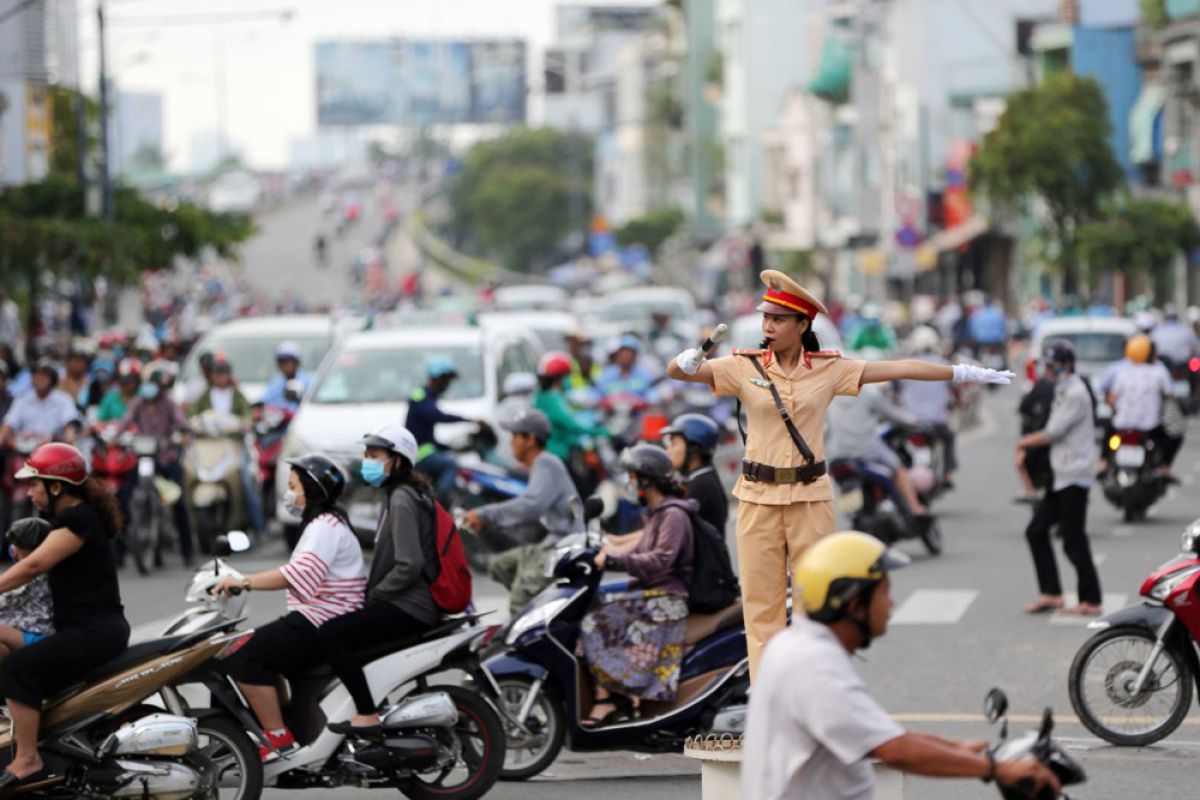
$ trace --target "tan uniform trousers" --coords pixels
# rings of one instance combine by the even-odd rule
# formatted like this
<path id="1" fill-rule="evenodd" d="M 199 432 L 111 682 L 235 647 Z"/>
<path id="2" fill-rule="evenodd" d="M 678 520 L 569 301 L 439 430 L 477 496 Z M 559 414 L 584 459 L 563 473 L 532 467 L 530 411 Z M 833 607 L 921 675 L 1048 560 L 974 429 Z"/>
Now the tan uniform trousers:
<path id="1" fill-rule="evenodd" d="M 786 603 L 790 572 L 794 572 L 806 549 L 820 539 L 837 531 L 837 522 L 832 501 L 797 502 L 789 505 L 769 505 L 740 501 L 737 522 L 737 544 L 739 571 L 751 677 L 753 682 L 764 647 L 771 638 L 787 626 Z M 803 613 L 797 604 L 794 613 Z"/>

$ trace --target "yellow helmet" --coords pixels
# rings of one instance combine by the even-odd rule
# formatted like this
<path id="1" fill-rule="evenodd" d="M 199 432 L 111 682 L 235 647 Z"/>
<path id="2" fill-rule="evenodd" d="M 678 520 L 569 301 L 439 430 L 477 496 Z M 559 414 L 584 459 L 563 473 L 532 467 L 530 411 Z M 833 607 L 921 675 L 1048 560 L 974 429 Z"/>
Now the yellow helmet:
<path id="1" fill-rule="evenodd" d="M 887 572 L 907 566 L 911 561 L 905 554 L 887 548 L 880 540 L 867 534 L 855 531 L 844 531 L 829 535 L 812 546 L 803 557 L 793 578 L 801 593 L 803 608 L 810 618 L 819 622 L 830 623 L 841 617 L 853 599 L 876 585 Z"/>
<path id="2" fill-rule="evenodd" d="M 1125 357 L 1134 363 L 1147 363 L 1150 359 L 1152 348 L 1152 343 L 1150 338 L 1144 334 L 1138 334 L 1133 336 L 1127 341 L 1125 349 Z"/>

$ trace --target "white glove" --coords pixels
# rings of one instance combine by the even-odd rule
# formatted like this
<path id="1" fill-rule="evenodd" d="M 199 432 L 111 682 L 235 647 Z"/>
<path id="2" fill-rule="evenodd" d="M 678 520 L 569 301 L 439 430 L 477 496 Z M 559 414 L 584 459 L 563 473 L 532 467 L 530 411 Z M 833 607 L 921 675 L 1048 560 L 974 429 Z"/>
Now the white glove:
<path id="1" fill-rule="evenodd" d="M 962 383 L 1010 384 L 1015 375 L 1010 371 L 1002 371 L 966 364 L 953 365 L 953 383 Z"/>
<path id="2" fill-rule="evenodd" d="M 688 375 L 696 375 L 705 359 L 704 353 L 698 348 L 691 348 L 681 353 L 675 358 L 675 362 L 682 372 Z"/>

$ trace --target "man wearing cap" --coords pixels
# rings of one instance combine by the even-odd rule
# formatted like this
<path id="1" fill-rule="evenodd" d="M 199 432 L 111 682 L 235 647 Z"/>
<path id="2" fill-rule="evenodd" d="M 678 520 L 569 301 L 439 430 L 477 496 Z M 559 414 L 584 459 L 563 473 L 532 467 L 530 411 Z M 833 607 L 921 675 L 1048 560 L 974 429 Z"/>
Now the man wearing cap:
<path id="1" fill-rule="evenodd" d="M 551 422 L 541 410 L 529 409 L 514 419 L 503 422 L 502 426 L 512 434 L 511 446 L 514 457 L 529 470 L 529 481 L 525 492 L 510 500 L 485 506 L 466 512 L 464 529 L 479 534 L 497 554 L 489 563 L 489 577 L 510 589 L 510 611 L 515 615 L 550 582 L 544 571 L 547 548 L 563 536 L 583 531 L 582 502 L 567 468 L 562 460 L 545 449 L 551 434 Z"/>
<path id="2" fill-rule="evenodd" d="M 443 449 L 434 436 L 435 425 L 442 423 L 471 422 L 466 418 L 440 410 L 438 401 L 458 375 L 454 362 L 449 358 L 435 355 L 426 362 L 426 385 L 414 390 L 410 395 L 405 426 L 415 437 L 419 446 L 416 467 L 431 477 L 438 497 L 444 500 L 454 488 L 457 471 L 457 465 L 453 455 Z"/>
<path id="3" fill-rule="evenodd" d="M 827 409 L 836 395 L 857 395 L 863 384 L 909 380 L 1009 383 L 1013 374 L 966 365 L 949 366 L 914 360 L 869 362 L 841 358 L 837 351 L 822 351 L 811 322 L 817 314 L 828 314 L 824 304 L 790 278 L 774 269 L 760 274 L 767 290 L 758 309 L 763 315 L 764 350 L 736 350 L 734 355 L 707 361 L 699 349 L 686 350 L 668 365 L 668 374 L 675 379 L 708 384 L 717 395 L 736 397 L 745 409 L 749 426 L 743 468 L 733 495 L 739 499 L 737 542 L 751 675 L 755 675 L 763 647 L 772 636 L 785 627 L 788 578 L 809 546 L 836 529 L 832 489 L 825 471 L 823 434 Z"/>
<path id="4" fill-rule="evenodd" d="M 623 334 L 617 341 L 611 356 L 611 363 L 603 369 L 595 382 L 596 390 L 603 396 L 625 393 L 633 394 L 648 398 L 652 388 L 654 376 L 637 363 L 641 353 L 641 343 L 637 336 L 632 334 Z"/>
<path id="5" fill-rule="evenodd" d="M 285 341 L 278 346 L 275 357 L 279 372 L 267 385 L 262 396 L 263 405 L 295 412 L 299 406 L 300 397 L 310 385 L 313 377 L 311 373 L 301 370 L 301 359 L 299 347 L 295 342 Z M 293 385 L 293 391 L 289 392 L 289 385 L 296 381 L 298 385 Z"/>

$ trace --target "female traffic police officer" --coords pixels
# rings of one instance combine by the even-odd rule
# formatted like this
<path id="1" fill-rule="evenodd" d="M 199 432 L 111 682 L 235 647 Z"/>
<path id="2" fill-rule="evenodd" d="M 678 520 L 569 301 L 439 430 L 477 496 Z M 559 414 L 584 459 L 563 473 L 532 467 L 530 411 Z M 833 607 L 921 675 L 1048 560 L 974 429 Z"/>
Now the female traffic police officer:
<path id="1" fill-rule="evenodd" d="M 1009 383 L 1013 374 L 967 365 L 950 366 L 915 360 L 870 362 L 842 359 L 837 351 L 821 351 L 811 323 L 818 313 L 829 313 L 818 299 L 779 271 L 766 270 L 760 276 L 768 288 L 758 309 L 763 315 L 764 350 L 735 350 L 734 355 L 707 361 L 700 349 L 685 350 L 667 368 L 672 378 L 709 385 L 717 395 L 737 397 L 746 410 L 749 429 L 741 477 L 733 493 L 740 500 L 736 538 L 752 679 L 767 641 L 786 626 L 786 599 L 790 561 L 792 573 L 808 546 L 837 529 L 831 489 L 823 459 L 823 432 L 826 410 L 835 395 L 857 395 L 863 384 L 903 380 Z"/>

